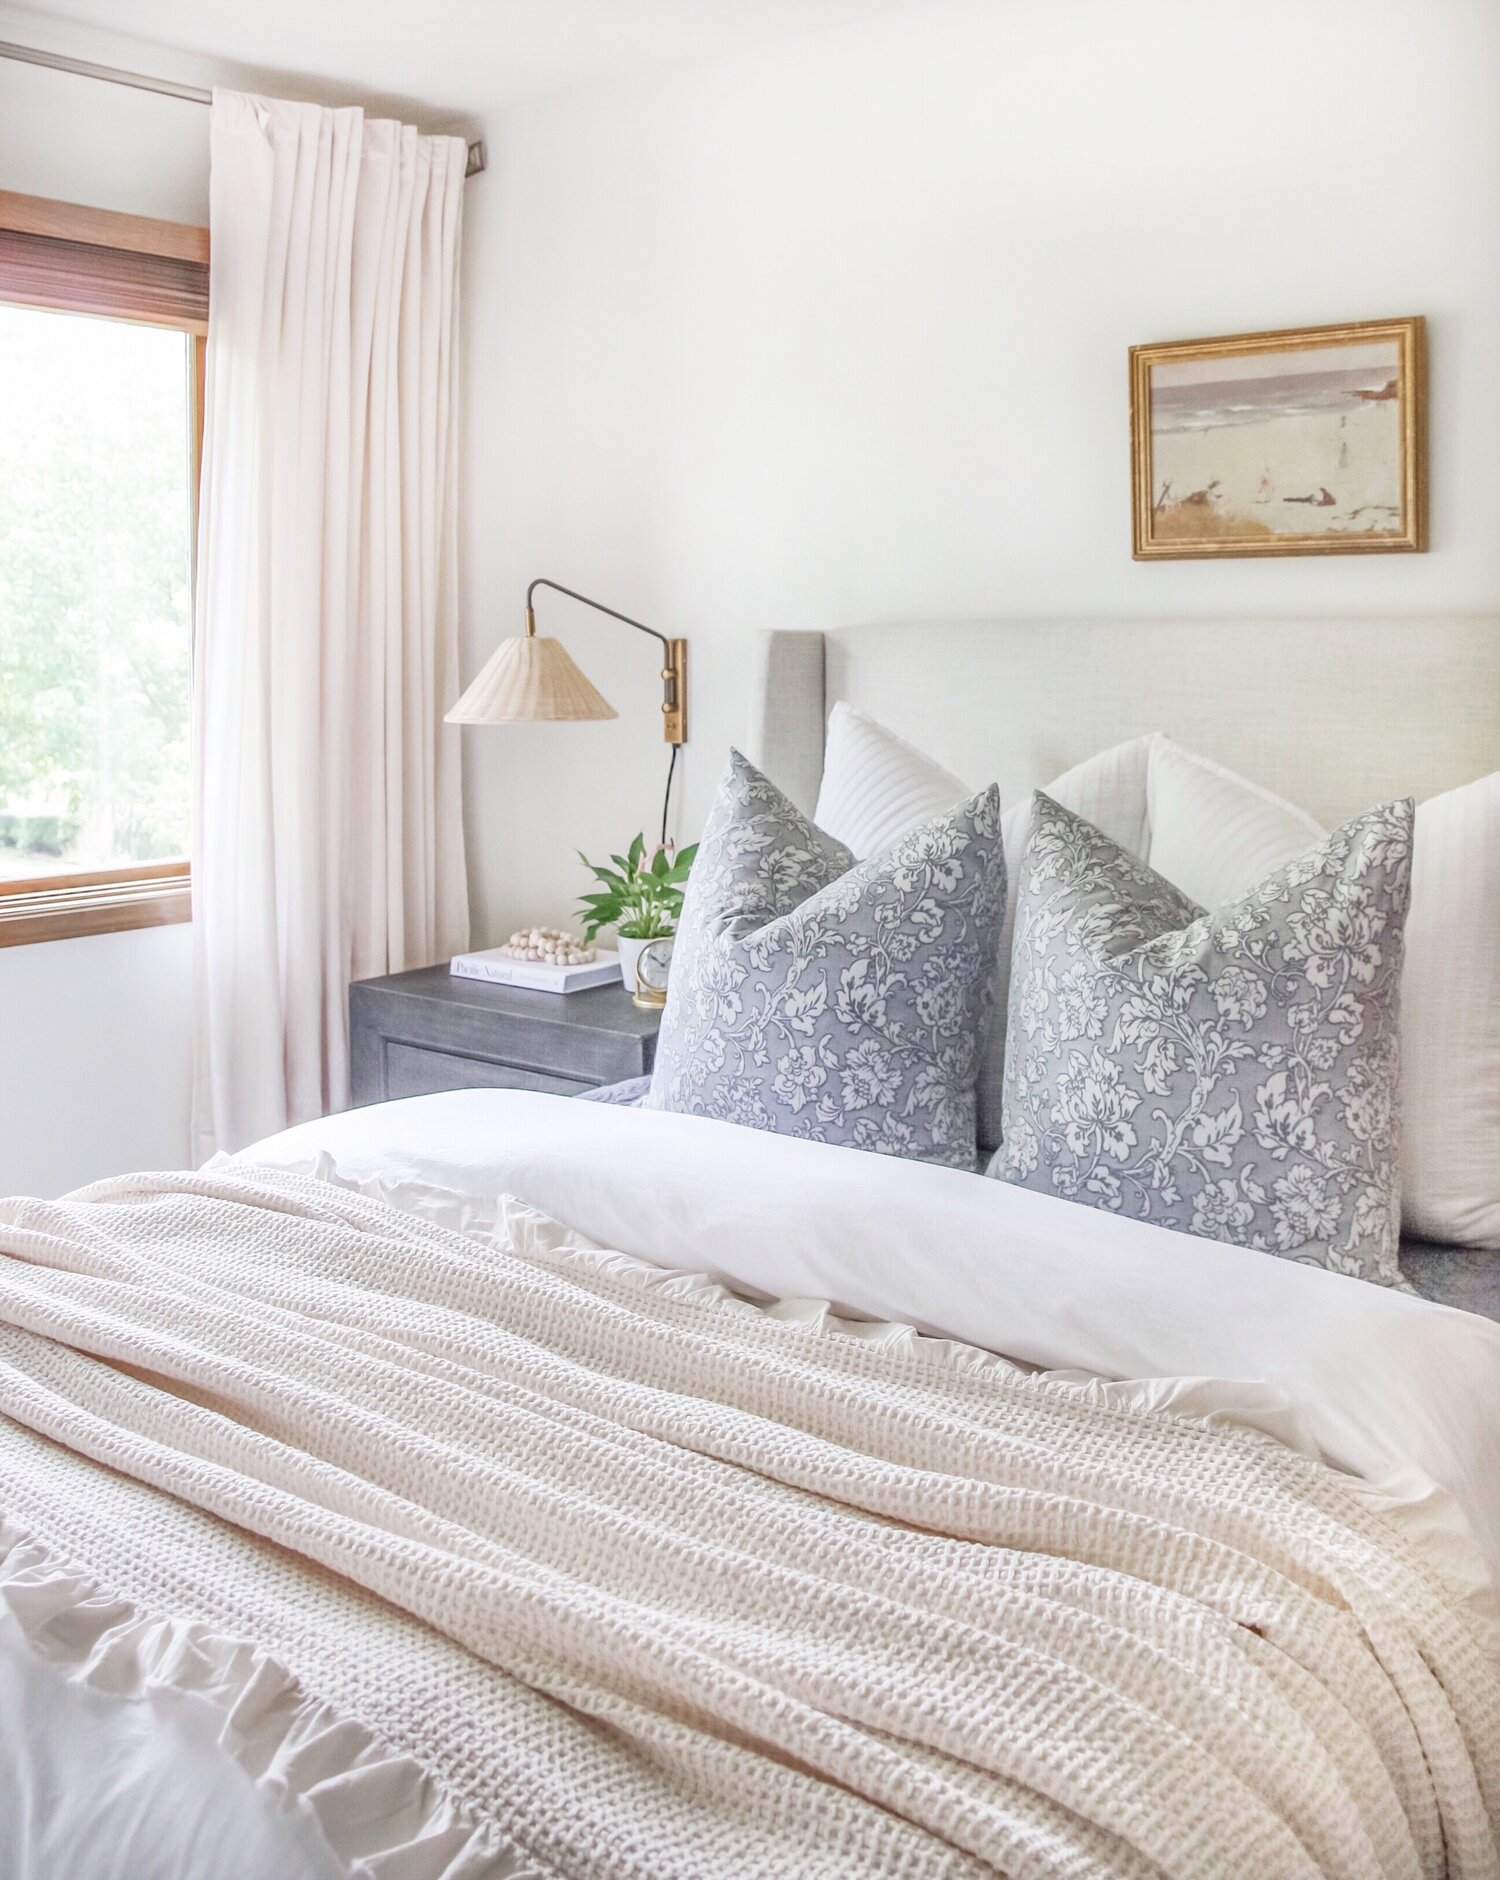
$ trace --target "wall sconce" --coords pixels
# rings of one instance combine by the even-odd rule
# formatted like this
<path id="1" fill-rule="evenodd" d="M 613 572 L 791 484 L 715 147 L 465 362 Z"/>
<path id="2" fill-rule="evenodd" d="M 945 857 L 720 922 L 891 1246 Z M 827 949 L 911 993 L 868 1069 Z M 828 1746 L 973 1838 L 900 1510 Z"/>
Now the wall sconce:
<path id="1" fill-rule="evenodd" d="M 678 748 L 686 741 L 686 644 L 558 583 L 539 577 L 526 590 L 525 635 L 505 638 L 444 719 L 448 723 L 490 725 L 529 722 L 563 722 L 611 719 L 619 716 L 578 667 L 559 640 L 537 635 L 533 597 L 539 587 L 552 589 L 657 640 L 662 649 L 663 702 L 661 707 L 664 738 L 672 747 L 663 805 L 661 842 L 666 843 L 670 795 Z"/>

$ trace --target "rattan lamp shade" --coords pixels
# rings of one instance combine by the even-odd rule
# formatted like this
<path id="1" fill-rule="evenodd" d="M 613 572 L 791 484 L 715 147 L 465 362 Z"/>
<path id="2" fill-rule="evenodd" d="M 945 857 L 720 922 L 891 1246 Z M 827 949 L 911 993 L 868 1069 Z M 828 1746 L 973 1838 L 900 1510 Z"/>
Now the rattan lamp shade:
<path id="1" fill-rule="evenodd" d="M 506 638 L 447 715 L 445 722 L 463 724 L 495 724 L 613 719 L 618 715 L 576 665 L 563 646 L 556 638 L 529 635 Z"/>

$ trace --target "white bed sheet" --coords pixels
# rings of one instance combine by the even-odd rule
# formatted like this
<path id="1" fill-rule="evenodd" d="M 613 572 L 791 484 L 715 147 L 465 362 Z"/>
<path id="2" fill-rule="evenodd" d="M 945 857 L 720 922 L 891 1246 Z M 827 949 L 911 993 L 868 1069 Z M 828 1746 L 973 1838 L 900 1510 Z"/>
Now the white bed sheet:
<path id="1" fill-rule="evenodd" d="M 701 1119 L 512 1091 L 463 1091 L 371 1106 L 289 1130 L 244 1152 L 242 1159 L 338 1176 L 457 1227 L 477 1222 L 500 1194 L 513 1194 L 606 1246 L 683 1271 L 705 1271 L 753 1295 L 830 1300 L 839 1308 L 959 1339 L 1042 1368 L 1084 1371 L 1104 1379 L 1159 1380 L 1150 1400 L 1253 1423 L 1309 1445 L 1368 1485 L 1493 1615 L 1500 1568 L 1500 1324 L 1315 1268 L 1166 1231 L 952 1170 L 774 1136 Z"/>
<path id="2" fill-rule="evenodd" d="M 0 1871 L 6 1880 L 268 1880 L 336 1880 L 348 1870 L 333 1860 L 313 1821 L 303 1813 L 282 1813 L 267 1786 L 256 1784 L 218 1741 L 223 1720 L 211 1707 L 166 1686 L 140 1698 L 66 1676 L 35 1651 L 13 1614 L 0 1607 L 0 1830 Z"/>

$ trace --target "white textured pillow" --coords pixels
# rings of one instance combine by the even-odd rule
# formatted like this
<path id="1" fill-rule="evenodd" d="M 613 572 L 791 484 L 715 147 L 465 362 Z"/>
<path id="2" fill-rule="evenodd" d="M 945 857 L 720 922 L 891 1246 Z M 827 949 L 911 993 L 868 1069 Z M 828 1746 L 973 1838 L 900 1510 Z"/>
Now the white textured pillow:
<path id="1" fill-rule="evenodd" d="M 1500 772 L 1417 805 L 1402 1000 L 1402 1210 L 1408 1236 L 1500 1251 L 1500 856 Z M 1324 835 L 1319 823 L 1275 794 L 1160 737 L 1153 744 L 1149 768 L 1150 866 L 1204 906 L 1224 905 Z"/>
<path id="2" fill-rule="evenodd" d="M 834 705 L 828 722 L 823 771 L 813 822 L 862 860 L 886 848 L 911 829 L 969 799 L 973 792 L 951 773 L 864 712 L 841 701 Z"/>
<path id="3" fill-rule="evenodd" d="M 1152 739 L 1148 767 L 1149 866 L 1205 909 L 1212 910 L 1239 898 L 1272 872 L 1299 856 L 1327 833 L 1315 819 L 1278 796 L 1160 735 Z"/>
<path id="4" fill-rule="evenodd" d="M 1500 1251 L 1500 778 L 1500 771 L 1417 806 L 1403 1001 L 1403 1213 L 1406 1232 L 1418 1237 Z"/>

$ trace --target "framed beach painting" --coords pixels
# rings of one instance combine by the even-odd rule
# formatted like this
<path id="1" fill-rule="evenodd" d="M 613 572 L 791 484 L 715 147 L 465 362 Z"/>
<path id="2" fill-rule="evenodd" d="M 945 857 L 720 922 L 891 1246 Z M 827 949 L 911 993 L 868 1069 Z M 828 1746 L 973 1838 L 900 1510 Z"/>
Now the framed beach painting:
<path id="1" fill-rule="evenodd" d="M 1421 317 L 1132 347 L 1131 369 L 1134 554 L 1137 559 L 1365 552 L 1420 551 L 1426 548 L 1425 327 Z"/>

